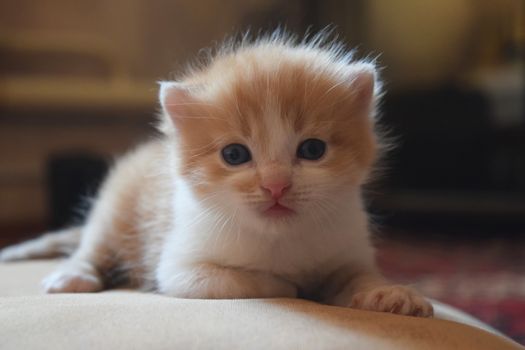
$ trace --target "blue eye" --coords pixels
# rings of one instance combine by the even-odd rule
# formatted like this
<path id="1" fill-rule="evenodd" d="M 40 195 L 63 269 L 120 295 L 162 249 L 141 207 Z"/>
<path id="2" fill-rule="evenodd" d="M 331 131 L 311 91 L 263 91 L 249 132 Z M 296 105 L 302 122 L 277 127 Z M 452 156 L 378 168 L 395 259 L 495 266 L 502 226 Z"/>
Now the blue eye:
<path id="1" fill-rule="evenodd" d="M 309 160 L 317 160 L 321 158 L 324 154 L 326 149 L 326 143 L 318 139 L 307 139 L 300 144 L 297 150 L 297 157 Z"/>
<path id="2" fill-rule="evenodd" d="M 251 161 L 251 156 L 250 152 L 246 146 L 239 144 L 230 144 L 223 148 L 221 152 L 222 156 L 226 163 L 233 165 L 239 165 Z"/>

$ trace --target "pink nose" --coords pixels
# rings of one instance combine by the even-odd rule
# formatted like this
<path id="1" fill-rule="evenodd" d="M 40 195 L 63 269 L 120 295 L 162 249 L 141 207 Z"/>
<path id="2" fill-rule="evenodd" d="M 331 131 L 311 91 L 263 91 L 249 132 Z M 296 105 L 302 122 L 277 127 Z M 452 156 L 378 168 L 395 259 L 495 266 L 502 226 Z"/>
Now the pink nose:
<path id="1" fill-rule="evenodd" d="M 274 183 L 270 183 L 262 184 L 261 186 L 262 188 L 270 193 L 273 199 L 278 199 L 282 197 L 286 191 L 290 188 L 291 184 L 288 182 L 272 182 Z"/>

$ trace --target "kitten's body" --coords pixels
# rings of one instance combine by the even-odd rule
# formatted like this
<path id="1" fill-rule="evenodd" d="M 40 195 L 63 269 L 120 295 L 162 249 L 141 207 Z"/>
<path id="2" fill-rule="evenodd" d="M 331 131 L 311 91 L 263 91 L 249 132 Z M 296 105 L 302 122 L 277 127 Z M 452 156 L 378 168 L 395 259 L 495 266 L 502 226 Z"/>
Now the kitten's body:
<path id="1" fill-rule="evenodd" d="M 376 157 L 378 143 L 373 130 L 373 117 L 378 90 L 373 64 L 351 61 L 348 54 L 335 45 L 323 49 L 319 41 L 297 45 L 282 38 L 272 38 L 222 51 L 206 66 L 189 74 L 180 81 L 162 84 L 160 98 L 163 109 L 162 137 L 141 146 L 120 160 L 108 178 L 82 231 L 79 247 L 69 260 L 44 282 L 48 292 L 88 292 L 102 290 L 110 271 L 124 272 L 136 286 L 178 297 L 199 298 L 293 297 L 304 295 L 332 304 L 407 314 L 431 315 L 432 307 L 412 290 L 399 286 L 388 286 L 376 271 L 360 190 Z M 246 145 L 251 158 L 235 167 L 221 159 L 221 149 L 232 144 Z M 314 160 L 299 157 L 298 144 L 313 138 L 326 142 L 326 153 Z M 37 251 L 34 243 L 11 248 L 2 253 L 2 258 L 29 257 Z M 46 249 L 46 239 L 40 239 L 40 248 Z"/>

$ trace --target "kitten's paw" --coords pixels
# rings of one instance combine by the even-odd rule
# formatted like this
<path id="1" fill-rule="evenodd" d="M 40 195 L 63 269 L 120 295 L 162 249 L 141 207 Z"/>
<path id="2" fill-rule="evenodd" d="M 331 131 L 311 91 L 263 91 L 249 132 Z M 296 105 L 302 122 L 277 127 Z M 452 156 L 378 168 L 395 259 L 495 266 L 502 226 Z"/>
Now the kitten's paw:
<path id="1" fill-rule="evenodd" d="M 351 307 L 358 309 L 383 312 L 388 312 L 396 314 L 425 317 L 429 317 L 433 316 L 433 306 L 427 301 L 416 291 L 408 287 L 397 285 L 387 285 L 372 289 L 372 290 L 358 293 L 352 297 Z"/>
<path id="2" fill-rule="evenodd" d="M 103 290 L 103 284 L 101 280 L 97 275 L 87 272 L 79 270 L 80 271 L 68 270 L 59 270 L 46 277 L 42 282 L 42 284 L 46 293 L 84 293 L 97 292 Z"/>

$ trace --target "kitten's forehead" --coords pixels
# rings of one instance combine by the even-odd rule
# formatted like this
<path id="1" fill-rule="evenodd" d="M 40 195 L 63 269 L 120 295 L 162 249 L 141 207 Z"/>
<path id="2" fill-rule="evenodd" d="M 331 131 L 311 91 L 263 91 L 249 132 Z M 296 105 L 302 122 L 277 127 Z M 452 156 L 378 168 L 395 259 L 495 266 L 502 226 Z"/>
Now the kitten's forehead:
<path id="1" fill-rule="evenodd" d="M 254 61 L 251 66 L 244 66 L 237 71 L 231 72 L 227 79 L 223 80 L 217 92 L 208 94 L 210 104 L 218 107 L 215 113 L 222 113 L 224 118 L 244 137 L 257 142 L 274 157 L 278 149 L 282 150 L 287 142 L 296 142 L 289 138 L 298 137 L 302 134 L 316 132 L 321 134 L 336 117 L 335 112 L 339 105 L 347 100 L 351 92 L 343 85 L 344 81 L 329 74 L 323 74 L 318 71 L 313 71 L 304 62 L 282 60 L 273 66 L 265 65 L 258 66 Z"/>
<path id="2" fill-rule="evenodd" d="M 290 118 L 283 117 L 282 107 L 274 100 L 270 100 L 263 106 L 261 118 L 255 119 L 256 124 L 251 128 L 255 131 L 251 134 L 252 142 L 259 152 L 263 161 L 275 161 L 284 160 L 289 157 L 293 149 L 298 132 L 293 126 Z"/>

